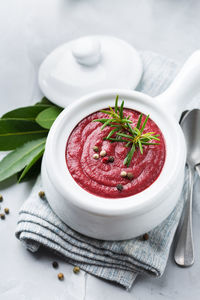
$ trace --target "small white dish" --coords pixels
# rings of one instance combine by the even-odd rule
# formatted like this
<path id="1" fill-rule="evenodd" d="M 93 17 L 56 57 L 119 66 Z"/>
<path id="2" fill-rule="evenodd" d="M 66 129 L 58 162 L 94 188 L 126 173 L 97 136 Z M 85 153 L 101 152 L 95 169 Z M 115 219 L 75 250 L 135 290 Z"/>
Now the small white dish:
<path id="1" fill-rule="evenodd" d="M 135 89 L 141 79 L 142 71 L 142 63 L 138 52 L 130 45 L 124 41 L 113 37 L 100 35 L 98 36 L 88 36 L 73 40 L 56 48 L 52 53 L 50 53 L 40 66 L 39 75 L 39 84 L 41 89 L 45 95 L 49 99 L 61 107 L 65 107 L 81 97 L 89 93 L 110 88 Z"/>

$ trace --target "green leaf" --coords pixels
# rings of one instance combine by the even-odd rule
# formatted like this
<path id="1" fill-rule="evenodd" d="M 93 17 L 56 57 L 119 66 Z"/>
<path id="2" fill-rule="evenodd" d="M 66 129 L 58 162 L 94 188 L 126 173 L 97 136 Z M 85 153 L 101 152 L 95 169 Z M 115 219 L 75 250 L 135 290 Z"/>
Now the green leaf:
<path id="1" fill-rule="evenodd" d="M 122 101 L 120 108 L 119 114 L 121 119 L 123 119 L 123 111 L 124 101 Z"/>
<path id="2" fill-rule="evenodd" d="M 136 127 L 138 129 L 140 129 L 141 121 L 142 121 L 142 117 L 143 115 L 141 113 L 138 119 L 138 121 Z"/>
<path id="3" fill-rule="evenodd" d="M 159 145 L 159 143 L 154 143 L 146 142 L 142 142 L 143 145 Z"/>
<path id="4" fill-rule="evenodd" d="M 129 151 L 125 159 L 124 158 L 124 163 L 123 161 L 124 165 L 127 165 L 125 166 L 129 167 L 131 161 L 134 153 L 135 151 L 135 145 L 133 142 L 130 152 Z"/>
<path id="5" fill-rule="evenodd" d="M 117 115 L 118 107 L 118 100 L 119 96 L 117 94 L 115 102 L 115 112 Z"/>
<path id="6" fill-rule="evenodd" d="M 0 151 L 12 150 L 18 147 L 31 140 L 35 140 L 47 136 L 48 130 L 41 128 L 36 122 L 27 120 L 21 120 L 21 121 L 13 119 L 0 119 Z"/>
<path id="7" fill-rule="evenodd" d="M 138 143 L 140 150 L 141 154 L 143 154 L 143 150 L 141 141 L 139 140 L 138 139 Z"/>
<path id="8" fill-rule="evenodd" d="M 120 133 L 116 133 L 116 135 L 124 137 L 131 139 L 133 138 L 129 135 L 122 133 L 118 132 Z"/>
<path id="9" fill-rule="evenodd" d="M 45 105 L 54 106 L 54 105 L 50 100 L 45 97 L 43 97 L 40 101 L 35 104 L 36 105 Z"/>
<path id="10" fill-rule="evenodd" d="M 50 128 L 55 120 L 61 112 L 63 109 L 59 107 L 53 106 L 51 107 L 46 109 L 40 113 L 39 114 L 36 119 L 36 122 L 42 127 L 47 129 L 51 129 Z"/>
<path id="11" fill-rule="evenodd" d="M 111 130 L 107 137 L 107 139 L 111 137 L 113 134 L 119 130 L 119 128 L 113 128 L 115 129 Z"/>
<path id="12" fill-rule="evenodd" d="M 144 129 L 149 118 L 149 116 L 148 114 L 144 122 L 140 131 L 142 133 Z"/>
<path id="13" fill-rule="evenodd" d="M 35 155 L 28 165 L 27 164 L 20 176 L 18 180 L 18 182 L 22 182 L 21 181 L 25 176 L 31 168 L 43 155 L 45 148 L 45 144 L 43 148 L 43 149 Z"/>
<path id="14" fill-rule="evenodd" d="M 121 129 L 121 125 L 111 124 L 106 125 L 113 128 L 114 127 L 119 129 L 120 131 Z"/>
<path id="15" fill-rule="evenodd" d="M 114 119 L 107 119 L 107 121 L 105 122 L 101 128 L 102 131 L 109 123 L 110 123 L 116 120 Z"/>
<path id="16" fill-rule="evenodd" d="M 108 140 L 112 142 L 128 142 L 128 140 L 117 138 L 104 138 L 104 140 Z"/>
<path id="17" fill-rule="evenodd" d="M 133 130 L 136 135 L 140 135 L 141 134 L 140 130 L 136 127 L 134 128 L 133 129 Z"/>
<path id="18" fill-rule="evenodd" d="M 143 142 L 148 142 L 152 139 L 148 138 L 142 138 L 144 137 L 140 138 L 140 141 Z"/>
<path id="19" fill-rule="evenodd" d="M 129 141 L 125 146 L 125 147 L 129 147 L 131 143 L 131 141 Z"/>
<path id="20" fill-rule="evenodd" d="M 16 149 L 10 153 L 0 161 L 0 181 L 2 181 L 6 179 L 15 174 L 21 170 L 33 160 L 45 147 L 46 138 L 42 138 L 34 141 L 31 141 Z"/>
<path id="21" fill-rule="evenodd" d="M 105 124 L 103 123 L 107 122 L 108 119 L 95 119 L 91 122 L 99 122 Z"/>
<path id="22" fill-rule="evenodd" d="M 133 129 L 129 123 L 127 123 L 127 125 L 129 129 L 133 136 L 134 138 L 135 134 L 135 133 Z"/>
<path id="23" fill-rule="evenodd" d="M 148 136 L 152 135 L 152 134 L 156 136 L 160 136 L 156 134 L 156 135 L 155 134 L 155 132 L 148 132 L 146 133 L 145 133 L 141 136 L 144 136 L 148 135 Z"/>
<path id="24" fill-rule="evenodd" d="M 107 114 L 112 115 L 112 112 L 107 110 L 100 110 L 100 112 Z"/>
<path id="25" fill-rule="evenodd" d="M 160 141 L 160 139 L 154 136 L 151 136 L 151 140 L 152 139 L 159 141 Z"/>
<path id="26" fill-rule="evenodd" d="M 20 182 L 22 182 L 30 180 L 35 178 L 36 179 L 38 175 L 39 175 L 41 171 L 41 167 L 42 157 L 40 159 L 35 162 L 35 163 L 29 170 L 25 175 Z M 17 180 L 19 183 L 19 179 L 24 170 L 24 169 L 22 170 L 21 171 L 17 173 Z"/>
<path id="27" fill-rule="evenodd" d="M 2 116 L 2 119 L 14 119 L 19 121 L 22 120 L 27 120 L 34 121 L 38 114 L 42 111 L 51 106 L 47 105 L 38 105 L 36 106 L 32 106 L 22 107 L 11 111 L 7 113 Z"/>
<path id="28" fill-rule="evenodd" d="M 127 123 L 127 125 L 130 123 L 132 123 L 132 121 L 127 119 L 122 119 L 121 122 L 123 123 Z"/>

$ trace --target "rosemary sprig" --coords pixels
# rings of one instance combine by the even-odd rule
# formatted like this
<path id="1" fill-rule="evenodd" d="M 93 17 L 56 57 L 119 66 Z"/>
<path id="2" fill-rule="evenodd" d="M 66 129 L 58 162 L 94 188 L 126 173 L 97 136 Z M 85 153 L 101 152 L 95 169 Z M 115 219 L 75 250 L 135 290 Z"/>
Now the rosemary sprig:
<path id="1" fill-rule="evenodd" d="M 152 142 L 152 140 L 160 141 L 159 137 L 158 139 L 159 134 L 152 132 L 143 133 L 146 125 L 150 115 L 147 115 L 142 125 L 142 121 L 143 113 L 139 116 L 136 127 L 131 126 L 132 122 L 129 117 L 131 116 L 125 117 L 123 112 L 124 104 L 124 100 L 119 107 L 118 102 L 119 97 L 117 95 L 115 102 L 114 110 L 112 107 L 109 107 L 109 110 L 101 110 L 101 112 L 107 114 L 109 118 L 96 119 L 92 122 L 99 122 L 103 124 L 100 130 L 103 130 L 106 126 L 111 127 L 111 131 L 109 133 L 104 139 L 113 142 L 121 142 L 126 143 L 125 146 L 130 148 L 124 160 L 124 165 L 129 166 L 133 157 L 135 151 L 138 147 L 142 155 L 143 153 L 143 145 L 157 145 L 160 143 Z"/>

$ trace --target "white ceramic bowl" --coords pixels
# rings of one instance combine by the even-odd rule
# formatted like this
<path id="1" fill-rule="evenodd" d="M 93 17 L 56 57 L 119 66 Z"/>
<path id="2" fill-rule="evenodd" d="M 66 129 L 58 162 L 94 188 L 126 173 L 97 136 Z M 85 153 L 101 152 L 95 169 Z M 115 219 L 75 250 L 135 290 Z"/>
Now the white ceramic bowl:
<path id="1" fill-rule="evenodd" d="M 42 178 L 45 191 L 50 205 L 57 215 L 68 225 L 72 228 L 81 233 L 94 238 L 106 240 L 120 240 L 132 238 L 149 231 L 160 223 L 168 216 L 175 206 L 182 190 L 184 175 L 184 169 L 186 158 L 186 149 L 184 137 L 181 129 L 177 121 L 181 112 L 181 105 L 184 106 L 185 102 L 196 92 L 199 79 L 200 67 L 200 52 L 196 52 L 186 63 L 176 79 L 165 93 L 154 99 L 142 93 L 128 90 L 107 90 L 86 95 L 64 110 L 56 120 L 53 125 L 48 136 L 45 152 L 42 165 Z M 95 112 L 112 104 L 117 94 L 125 100 L 126 107 L 134 109 L 146 114 L 150 114 L 151 119 L 154 120 L 164 135 L 166 144 L 166 159 L 160 175 L 156 181 L 144 191 L 130 197 L 114 199 L 108 199 L 90 194 L 79 186 L 70 175 L 66 165 L 65 156 L 66 143 L 70 134 L 79 121 L 91 113 Z"/>

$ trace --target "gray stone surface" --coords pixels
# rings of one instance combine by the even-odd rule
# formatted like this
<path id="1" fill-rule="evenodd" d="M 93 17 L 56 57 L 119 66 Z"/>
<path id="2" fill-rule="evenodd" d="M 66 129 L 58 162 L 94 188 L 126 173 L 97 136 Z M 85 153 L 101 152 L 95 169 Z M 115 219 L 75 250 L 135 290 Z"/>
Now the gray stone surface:
<path id="1" fill-rule="evenodd" d="M 140 50 L 151 50 L 170 57 L 182 63 L 194 50 L 200 47 L 199 29 L 200 25 L 200 2 L 196 0 L 147 0 L 126 0 L 122 1 L 118 0 L 42 0 L 8 0 L 0 2 L 0 114 L 18 106 L 34 103 L 41 96 L 37 83 L 37 73 L 39 65 L 46 55 L 59 44 L 86 34 L 108 34 L 123 38 Z M 60 264 L 59 271 L 64 273 L 65 277 L 64 282 L 59 282 L 56 277 L 58 272 L 51 267 L 51 262 L 55 259 L 54 255 L 44 250 L 34 255 L 28 252 L 14 236 L 17 219 L 17 212 L 29 193 L 32 183 L 13 184 L 13 178 L 5 184 L 0 184 L 0 192 L 5 197 L 1 207 L 10 207 L 10 214 L 5 221 L 0 220 L 0 300 L 7 300 L 50 300 L 67 299 L 71 300 L 130 299 L 178 299 L 188 299 L 195 300 L 200 299 L 200 239 L 199 235 L 200 205 L 198 201 L 198 196 L 200 192 L 200 181 L 196 182 L 194 213 L 194 227 L 196 260 L 194 266 L 188 269 L 177 268 L 171 256 L 166 271 L 161 279 L 153 279 L 146 277 L 138 277 L 131 291 L 126 291 L 82 272 L 78 275 L 73 274 L 72 266 L 56 258 Z"/>

